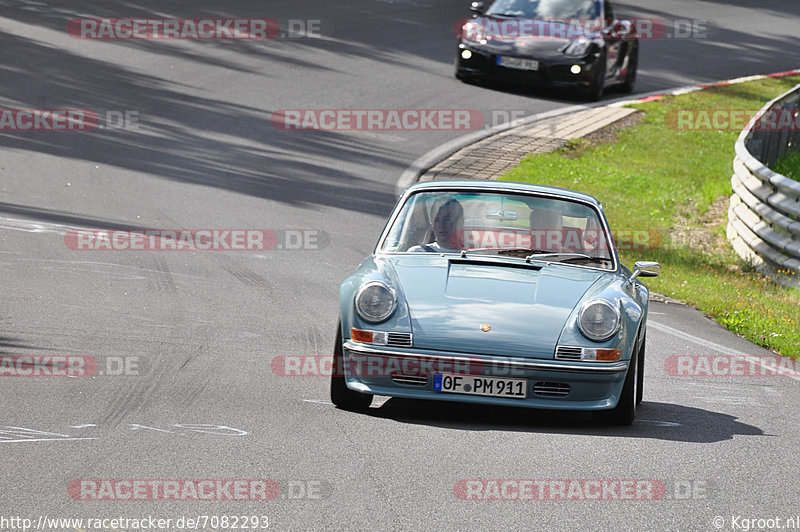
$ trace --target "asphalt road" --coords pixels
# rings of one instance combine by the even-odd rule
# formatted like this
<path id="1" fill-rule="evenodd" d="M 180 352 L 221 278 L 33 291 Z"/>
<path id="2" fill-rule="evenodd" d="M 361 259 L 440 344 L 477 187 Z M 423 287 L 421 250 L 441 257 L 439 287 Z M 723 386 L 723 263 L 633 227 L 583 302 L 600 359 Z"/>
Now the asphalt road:
<path id="1" fill-rule="evenodd" d="M 0 2 L 0 109 L 90 109 L 103 118 L 131 112 L 127 128 L 79 132 L 1 131 L 0 141 L 0 355 L 85 356 L 101 361 L 101 375 L 79 378 L 7 377 L 0 380 L 0 529 L 22 529 L 2 518 L 168 518 L 229 515 L 268 516 L 271 529 L 352 529 L 385 528 L 591 530 L 730 530 L 744 518 L 787 518 L 798 514 L 799 438 L 793 413 L 800 407 L 797 380 L 787 377 L 675 377 L 664 364 L 676 355 L 768 355 L 683 306 L 653 304 L 648 337 L 646 396 L 636 423 L 622 430 L 595 426 L 584 416 L 510 410 L 501 412 L 391 400 L 375 403 L 367 416 L 339 411 L 329 404 L 326 377 L 279 377 L 270 364 L 278 356 L 330 354 L 337 315 L 336 286 L 371 250 L 393 202 L 395 181 L 413 160 L 464 132 L 289 132 L 274 128 L 268 119 L 275 110 L 308 108 L 385 109 L 471 108 L 484 112 L 540 113 L 579 103 L 567 95 L 465 85 L 452 78 L 453 22 L 467 14 L 467 2 L 444 0 L 129 2 Z M 637 93 L 797 67 L 796 37 L 800 7 L 795 1 L 644 1 L 616 6 L 628 16 L 701 21 L 705 37 L 644 41 Z M 290 21 L 320 21 L 320 36 L 259 41 L 102 41 L 73 39 L 66 24 L 75 17 L 275 18 L 286 31 Z M 265 251 L 72 251 L 64 237 L 70 229 L 264 229 L 276 232 L 284 249 Z M 69 483 L 82 479 L 271 479 L 281 486 L 281 496 L 270 502 L 75 500 Z M 462 501 L 455 486 L 468 479 L 643 480 L 664 488 L 658 500 Z M 133 529 L 117 523 L 94 527 L 84 524 L 40 529 Z M 290 249 L 299 234 L 308 235 L 305 249 Z M 225 530 L 221 522 L 205 521 L 206 529 Z"/>

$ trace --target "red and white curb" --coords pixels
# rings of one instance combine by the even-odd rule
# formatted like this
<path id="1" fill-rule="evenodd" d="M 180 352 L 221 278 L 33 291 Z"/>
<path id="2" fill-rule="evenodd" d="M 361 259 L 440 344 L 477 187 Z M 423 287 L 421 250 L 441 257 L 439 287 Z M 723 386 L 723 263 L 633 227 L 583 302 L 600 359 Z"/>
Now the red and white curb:
<path id="1" fill-rule="evenodd" d="M 667 96 L 675 96 L 694 92 L 710 88 L 731 85 L 746 82 L 769 78 L 777 78 L 800 74 L 800 69 L 795 69 L 775 73 L 749 76 L 720 81 L 707 84 L 686 86 L 674 89 L 664 92 L 651 93 L 635 99 L 620 101 L 616 101 L 607 105 L 610 107 L 620 107 L 635 103 L 642 103 L 659 100 Z"/>

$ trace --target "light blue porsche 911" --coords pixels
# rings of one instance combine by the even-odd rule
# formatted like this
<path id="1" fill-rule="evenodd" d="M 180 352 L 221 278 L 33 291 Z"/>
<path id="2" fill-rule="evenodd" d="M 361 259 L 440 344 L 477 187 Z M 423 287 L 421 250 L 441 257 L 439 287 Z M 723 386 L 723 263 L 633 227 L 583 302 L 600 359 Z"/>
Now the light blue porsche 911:
<path id="1" fill-rule="evenodd" d="M 589 195 L 553 187 L 494 181 L 451 181 L 414 184 L 399 199 L 373 253 L 340 286 L 340 325 L 337 332 L 331 388 L 332 402 L 341 409 L 358 410 L 369 408 L 373 395 L 553 409 L 590 411 L 606 422 L 630 424 L 642 399 L 648 290 L 637 278 L 657 276 L 661 267 L 655 262 L 637 262 L 632 272 L 621 264 L 601 204 Z"/>

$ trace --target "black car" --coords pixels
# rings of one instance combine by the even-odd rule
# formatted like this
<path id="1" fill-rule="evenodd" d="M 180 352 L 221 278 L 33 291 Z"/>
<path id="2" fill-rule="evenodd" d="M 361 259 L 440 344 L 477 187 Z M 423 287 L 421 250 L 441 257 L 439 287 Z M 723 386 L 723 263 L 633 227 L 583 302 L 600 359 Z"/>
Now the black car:
<path id="1" fill-rule="evenodd" d="M 460 27 L 456 64 L 456 77 L 465 81 L 488 80 L 574 89 L 593 100 L 600 100 L 605 88 L 617 85 L 624 91 L 632 91 L 635 82 L 639 50 L 639 42 L 634 24 L 629 21 L 616 19 L 609 0 L 496 0 L 486 7 L 483 2 L 473 2 L 470 10 L 475 14 Z"/>

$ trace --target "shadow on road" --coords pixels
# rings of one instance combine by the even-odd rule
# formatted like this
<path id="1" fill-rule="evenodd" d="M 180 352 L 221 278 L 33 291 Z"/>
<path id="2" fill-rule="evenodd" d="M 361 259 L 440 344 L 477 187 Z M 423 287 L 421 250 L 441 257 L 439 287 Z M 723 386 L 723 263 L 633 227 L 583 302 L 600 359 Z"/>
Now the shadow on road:
<path id="1" fill-rule="evenodd" d="M 764 436 L 762 429 L 737 421 L 736 416 L 675 404 L 652 402 L 642 402 L 633 425 L 622 427 L 606 426 L 593 421 L 590 414 L 583 412 L 568 412 L 519 408 L 501 408 L 478 405 L 442 402 L 443 403 L 391 398 L 379 407 L 369 409 L 367 415 L 407 423 L 459 430 L 549 433 L 656 439 L 694 443 L 713 443 L 732 439 L 736 435 Z"/>

